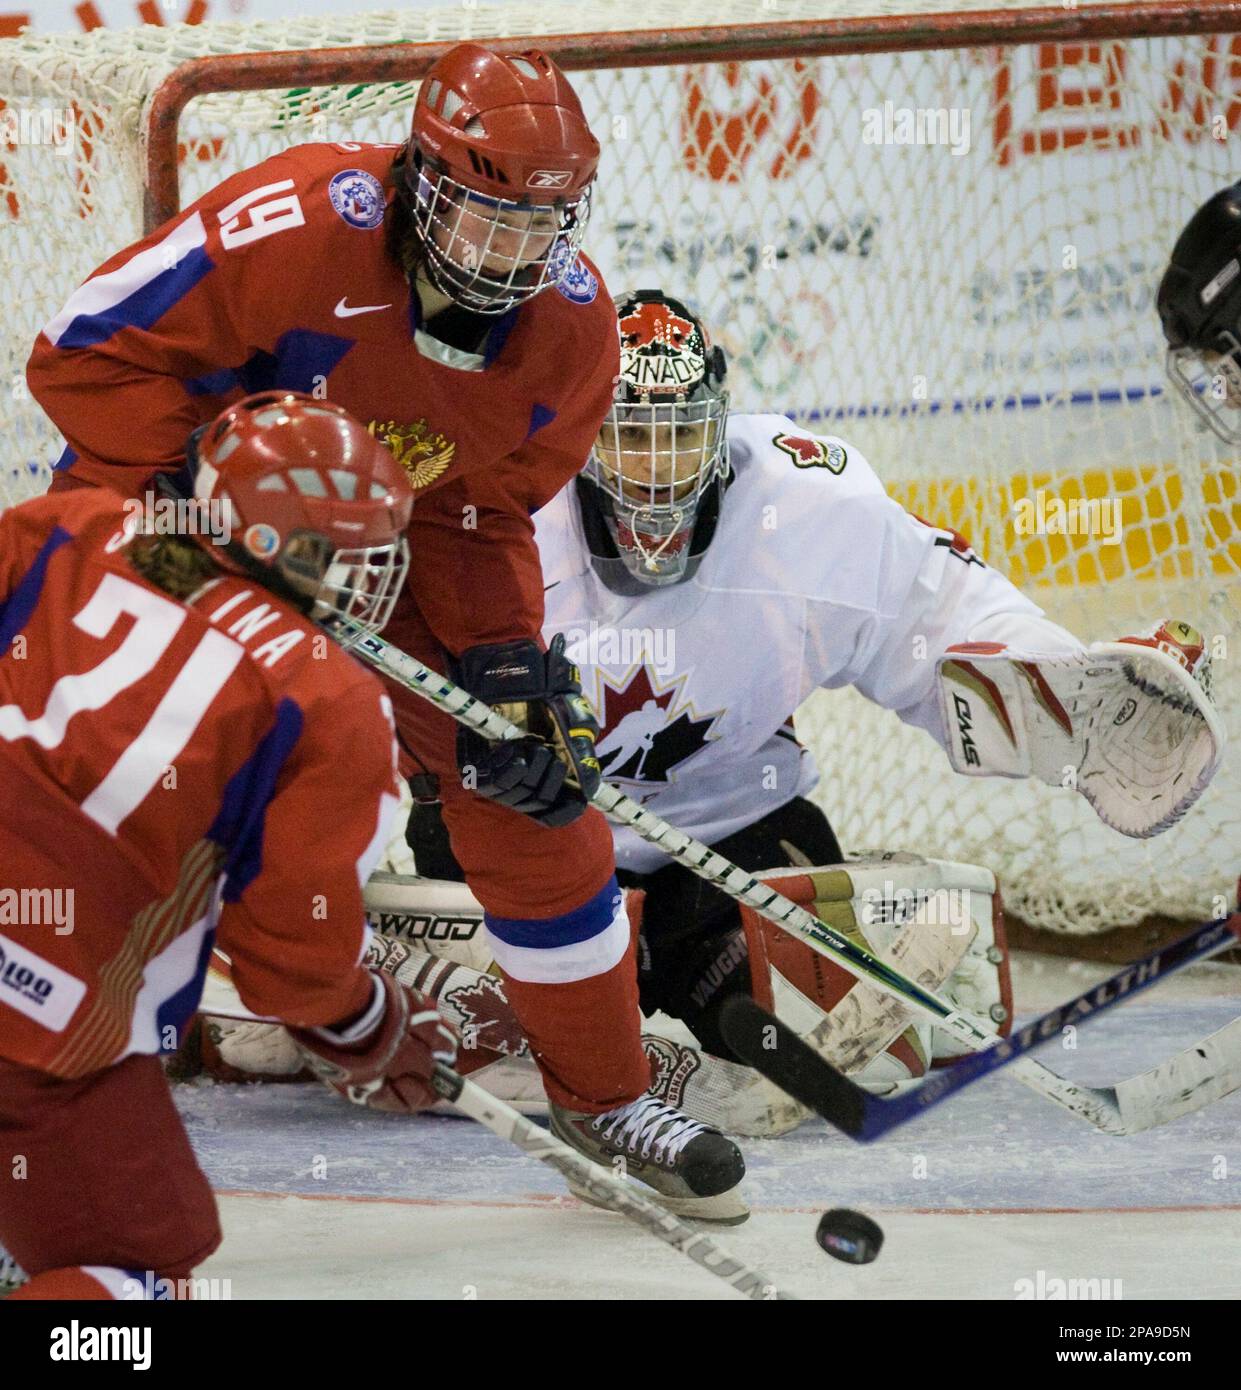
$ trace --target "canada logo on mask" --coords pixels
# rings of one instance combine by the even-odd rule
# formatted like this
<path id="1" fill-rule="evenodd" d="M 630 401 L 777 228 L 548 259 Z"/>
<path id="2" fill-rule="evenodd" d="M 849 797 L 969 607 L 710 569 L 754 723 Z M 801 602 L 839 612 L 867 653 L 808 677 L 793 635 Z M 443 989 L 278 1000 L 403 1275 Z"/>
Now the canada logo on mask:
<path id="1" fill-rule="evenodd" d="M 619 319 L 622 377 L 639 391 L 684 393 L 696 385 L 704 377 L 706 346 L 701 331 L 693 321 L 656 302 L 641 302 Z"/>

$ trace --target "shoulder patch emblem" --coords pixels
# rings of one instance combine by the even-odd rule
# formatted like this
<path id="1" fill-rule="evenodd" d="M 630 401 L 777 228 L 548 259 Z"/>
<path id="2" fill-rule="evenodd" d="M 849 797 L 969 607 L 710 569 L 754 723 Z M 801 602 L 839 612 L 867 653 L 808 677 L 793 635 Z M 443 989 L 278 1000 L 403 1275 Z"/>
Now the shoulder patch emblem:
<path id="1" fill-rule="evenodd" d="M 357 229 L 370 230 L 380 226 L 383 220 L 386 205 L 383 185 L 377 177 L 365 170 L 351 169 L 339 172 L 331 179 L 328 189 L 329 198 L 336 212 L 347 224 Z"/>
<path id="2" fill-rule="evenodd" d="M 562 295 L 573 303 L 588 304 L 596 299 L 599 289 L 598 279 L 587 267 L 579 257 L 575 257 L 572 264 L 565 268 L 569 253 L 564 243 L 560 242 L 552 253 L 549 276 Z"/>
<path id="3" fill-rule="evenodd" d="M 823 467 L 836 474 L 842 473 L 847 463 L 847 452 L 841 445 L 810 437 L 781 434 L 773 437 L 773 443 L 792 458 L 795 465 L 800 468 Z"/>

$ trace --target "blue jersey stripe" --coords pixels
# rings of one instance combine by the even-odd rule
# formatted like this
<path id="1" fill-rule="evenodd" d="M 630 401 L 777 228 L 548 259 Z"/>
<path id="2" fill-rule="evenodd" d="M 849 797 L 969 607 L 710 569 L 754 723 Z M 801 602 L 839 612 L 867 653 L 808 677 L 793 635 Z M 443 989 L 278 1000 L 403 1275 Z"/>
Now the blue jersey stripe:
<path id="1" fill-rule="evenodd" d="M 286 697 L 278 702 L 274 724 L 247 760 L 230 779 L 224 791 L 220 810 L 206 837 L 228 850 L 222 868 L 224 879 L 223 901 L 235 902 L 261 871 L 266 810 L 274 794 L 278 777 L 302 732 L 304 716 L 296 701 Z"/>
<path id="2" fill-rule="evenodd" d="M 601 889 L 583 905 L 559 916 L 542 919 L 515 919 L 485 914 L 486 928 L 500 941 L 510 946 L 528 949 L 553 949 L 586 941 L 605 932 L 613 922 L 620 899 L 620 891 L 614 873 Z"/>
<path id="3" fill-rule="evenodd" d="M 276 344 L 274 353 L 259 349 L 238 367 L 215 370 L 184 381 L 187 391 L 194 396 L 223 394 L 239 386 L 248 394 L 275 389 L 300 390 L 312 395 L 356 344 L 357 340 L 306 329 L 294 329 L 283 334 Z"/>
<path id="4" fill-rule="evenodd" d="M 30 568 L 22 577 L 8 598 L 0 604 L 0 659 L 9 653 L 13 639 L 24 629 L 38 603 L 45 580 L 47 568 L 51 558 L 61 546 L 71 540 L 71 534 L 59 526 L 54 529 L 37 554 Z"/>
<path id="5" fill-rule="evenodd" d="M 497 360 L 518 320 L 521 306 L 515 306 L 494 323 L 487 335 L 483 348 L 484 368 L 489 367 Z"/>
<path id="6" fill-rule="evenodd" d="M 553 409 L 535 401 L 532 407 L 529 426 L 526 438 L 528 439 L 555 419 L 557 412 Z"/>
<path id="7" fill-rule="evenodd" d="M 161 272 L 120 301 L 96 313 L 77 315 L 60 336 L 57 345 L 63 349 L 92 347 L 105 341 L 124 328 L 149 329 L 192 290 L 215 266 L 203 247 L 196 247 L 185 252 L 175 266 Z"/>
<path id="8" fill-rule="evenodd" d="M 215 939 L 215 931 L 208 930 L 204 934 L 193 977 L 157 1007 L 156 1026 L 161 1052 L 175 1052 L 181 1044 L 186 1024 L 197 1009 L 201 1000 L 204 983 Z M 164 1043 L 165 1038 L 172 1038 L 168 1044 Z"/>

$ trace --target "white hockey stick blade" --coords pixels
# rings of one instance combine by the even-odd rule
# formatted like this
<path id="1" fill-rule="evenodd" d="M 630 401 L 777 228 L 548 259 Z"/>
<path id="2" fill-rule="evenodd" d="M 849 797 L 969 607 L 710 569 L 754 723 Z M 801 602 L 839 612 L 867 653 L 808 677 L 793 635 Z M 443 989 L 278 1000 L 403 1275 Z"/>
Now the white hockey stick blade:
<path id="1" fill-rule="evenodd" d="M 1241 1088 L 1241 1017 L 1196 1044 L 1173 1056 L 1146 1072 L 1120 1082 L 1113 1090 L 1124 1134 L 1137 1133 L 1192 1113 Z"/>

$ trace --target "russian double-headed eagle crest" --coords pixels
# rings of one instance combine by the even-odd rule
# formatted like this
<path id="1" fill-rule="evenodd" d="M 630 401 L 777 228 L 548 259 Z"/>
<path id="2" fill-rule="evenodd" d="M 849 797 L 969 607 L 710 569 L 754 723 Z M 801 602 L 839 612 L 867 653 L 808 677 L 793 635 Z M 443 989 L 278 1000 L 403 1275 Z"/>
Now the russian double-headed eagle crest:
<path id="1" fill-rule="evenodd" d="M 370 433 L 389 449 L 406 474 L 412 488 L 417 489 L 425 487 L 440 477 L 448 468 L 455 453 L 455 442 L 449 440 L 441 433 L 432 430 L 424 417 L 410 424 L 372 421 L 368 427 Z"/>

